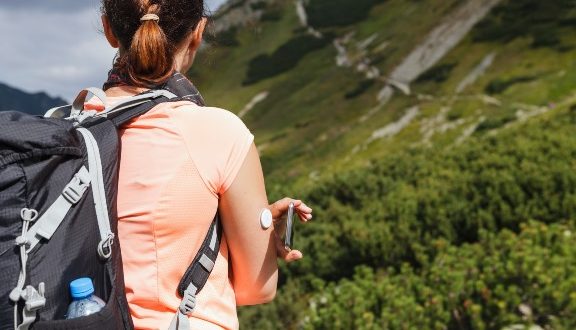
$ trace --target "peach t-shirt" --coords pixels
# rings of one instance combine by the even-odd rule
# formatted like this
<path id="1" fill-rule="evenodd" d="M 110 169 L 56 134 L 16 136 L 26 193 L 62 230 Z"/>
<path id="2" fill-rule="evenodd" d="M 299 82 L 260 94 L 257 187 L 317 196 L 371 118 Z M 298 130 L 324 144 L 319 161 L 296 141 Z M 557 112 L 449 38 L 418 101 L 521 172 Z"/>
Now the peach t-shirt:
<path id="1" fill-rule="evenodd" d="M 219 198 L 232 184 L 253 142 L 253 136 L 239 118 L 230 112 L 218 108 L 200 107 L 190 102 L 160 104 L 147 113 L 124 126 L 120 133 L 122 142 L 118 194 L 118 229 L 123 261 L 127 297 L 135 327 L 139 329 L 167 329 L 181 301 L 177 293 L 178 283 L 199 249 L 217 210 Z M 205 286 L 197 297 L 196 307 L 190 318 L 191 329 L 238 329 L 238 323 L 234 291 L 228 276 L 229 256 L 226 237 L 224 235 L 214 268 Z M 121 98 L 109 98 L 109 103 L 119 102 Z"/>

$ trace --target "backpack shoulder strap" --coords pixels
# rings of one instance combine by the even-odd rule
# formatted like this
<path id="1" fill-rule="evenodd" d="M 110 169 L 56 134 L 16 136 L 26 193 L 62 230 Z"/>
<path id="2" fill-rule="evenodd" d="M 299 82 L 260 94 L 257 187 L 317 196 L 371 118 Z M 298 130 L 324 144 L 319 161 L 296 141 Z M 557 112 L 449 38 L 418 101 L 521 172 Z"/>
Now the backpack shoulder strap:
<path id="1" fill-rule="evenodd" d="M 130 98 L 125 102 L 122 103 L 107 111 L 106 116 L 118 129 L 124 124 L 135 118 L 140 116 L 146 113 L 160 103 L 177 101 L 182 99 L 175 95 L 166 91 L 162 91 L 156 90 L 157 91 L 148 92 Z"/>
<path id="2" fill-rule="evenodd" d="M 182 299 L 181 303 L 170 325 L 169 330 L 190 330 L 188 315 L 194 310 L 196 303 L 196 295 L 200 292 L 207 281 L 210 274 L 215 264 L 219 251 L 222 234 L 222 230 L 218 213 L 216 213 L 214 219 L 198 253 L 180 281 L 178 288 L 178 292 Z"/>
<path id="3" fill-rule="evenodd" d="M 219 250 L 222 233 L 219 216 L 217 212 L 202 245 L 192 263 L 187 270 L 179 283 L 178 290 L 179 295 L 183 297 L 185 296 L 185 291 L 189 289 L 191 283 L 193 284 L 196 290 L 194 294 L 200 293 L 214 266 Z"/>
<path id="4" fill-rule="evenodd" d="M 128 101 L 118 105 L 109 111 L 107 117 L 112 120 L 116 127 L 120 127 L 127 122 L 147 112 L 157 105 L 164 102 L 173 102 L 185 100 L 190 101 L 200 106 L 205 106 L 205 102 L 200 93 L 197 89 L 185 76 L 177 71 L 167 82 L 151 90 L 135 96 L 129 99 Z"/>

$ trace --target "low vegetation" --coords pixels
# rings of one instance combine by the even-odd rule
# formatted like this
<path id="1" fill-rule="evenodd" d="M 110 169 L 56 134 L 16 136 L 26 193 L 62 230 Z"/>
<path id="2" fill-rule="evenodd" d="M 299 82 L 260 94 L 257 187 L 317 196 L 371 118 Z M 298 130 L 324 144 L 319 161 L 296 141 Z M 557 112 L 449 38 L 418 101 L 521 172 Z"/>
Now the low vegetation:
<path id="1" fill-rule="evenodd" d="M 497 137 L 481 137 L 465 146 L 442 152 L 416 149 L 375 163 L 367 169 L 341 174 L 309 191 L 305 198 L 317 209 L 316 222 L 308 226 L 297 226 L 295 245 L 308 255 L 301 261 L 282 268 L 283 287 L 275 304 L 250 309 L 240 315 L 246 328 L 273 329 L 498 329 L 515 324 L 540 326 L 547 329 L 573 329 L 576 325 L 576 283 L 574 259 L 576 255 L 575 217 L 576 209 L 576 136 L 570 133 L 576 121 L 576 113 L 565 109 L 556 115 L 500 133 Z"/>
<path id="2" fill-rule="evenodd" d="M 240 309 L 241 329 L 529 329 L 533 324 L 545 329 L 576 329 L 575 236 L 576 222 L 576 119 L 575 10 L 575 1 L 504 0 L 461 43 L 411 85 L 411 95 L 396 94 L 384 107 L 378 107 L 377 93 L 385 86 L 381 80 L 368 80 L 353 67 L 337 66 L 333 39 L 351 35 L 345 46 L 352 61 L 364 53 L 385 78 L 436 25 L 459 5 L 460 1 L 389 0 L 385 1 L 305 0 L 309 23 L 326 36 L 323 41 L 308 35 L 300 24 L 293 2 L 279 1 L 261 10 L 279 9 L 279 20 L 264 20 L 261 25 L 243 27 L 236 32 L 240 46 L 212 49 L 216 66 L 197 69 L 199 87 L 212 104 L 239 111 L 256 95 L 266 90 L 270 95 L 242 119 L 257 137 L 271 200 L 291 194 L 308 201 L 315 209 L 315 220 L 309 226 L 296 225 L 295 246 L 303 251 L 306 258 L 296 263 L 281 266 L 279 293 L 272 304 Z M 374 133 L 399 121 L 409 109 L 420 109 L 411 122 L 393 136 L 374 138 Z M 494 59 L 462 89 L 458 88 L 491 53 Z"/>

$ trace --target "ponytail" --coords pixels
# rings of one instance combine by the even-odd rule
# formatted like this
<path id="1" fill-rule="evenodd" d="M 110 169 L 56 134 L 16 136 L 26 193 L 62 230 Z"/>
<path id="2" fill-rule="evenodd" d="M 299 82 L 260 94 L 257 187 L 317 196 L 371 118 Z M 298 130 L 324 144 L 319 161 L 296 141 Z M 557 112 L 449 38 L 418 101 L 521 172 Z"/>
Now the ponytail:
<path id="1" fill-rule="evenodd" d="M 158 8 L 158 5 L 152 5 L 148 10 L 148 14 L 143 17 L 155 17 L 150 19 L 141 20 L 141 23 L 133 37 L 130 47 L 126 52 L 124 62 L 128 79 L 136 85 L 150 87 L 161 83 L 169 78 L 173 71 L 174 60 L 173 55 L 173 47 L 169 44 L 166 36 L 159 24 L 158 16 L 154 15 Z"/>
<path id="2" fill-rule="evenodd" d="M 173 74 L 176 48 L 182 43 L 195 28 L 205 14 L 204 9 L 204 0 L 102 0 L 102 13 L 107 17 L 112 31 L 120 43 L 120 52 L 115 61 L 113 70 L 120 76 L 124 83 L 134 86 L 149 88 L 156 86 L 166 81 Z"/>

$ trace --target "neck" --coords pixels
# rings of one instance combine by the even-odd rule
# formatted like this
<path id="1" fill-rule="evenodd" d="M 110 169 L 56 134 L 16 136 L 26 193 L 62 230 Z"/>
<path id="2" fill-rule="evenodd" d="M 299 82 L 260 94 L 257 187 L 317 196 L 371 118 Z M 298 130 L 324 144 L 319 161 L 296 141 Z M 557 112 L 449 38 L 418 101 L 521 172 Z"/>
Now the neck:
<path id="1" fill-rule="evenodd" d="M 112 87 L 106 90 L 106 95 L 109 97 L 114 97 L 131 96 L 142 93 L 143 92 L 148 90 L 147 88 L 131 86 L 123 85 L 122 86 L 118 86 Z"/>

